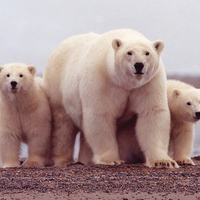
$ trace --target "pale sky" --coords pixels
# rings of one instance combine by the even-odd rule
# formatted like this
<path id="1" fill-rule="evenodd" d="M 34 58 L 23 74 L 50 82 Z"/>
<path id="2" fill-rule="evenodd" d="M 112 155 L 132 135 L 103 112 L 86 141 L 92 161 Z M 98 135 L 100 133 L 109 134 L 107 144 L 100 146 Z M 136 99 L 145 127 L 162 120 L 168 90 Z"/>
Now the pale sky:
<path id="1" fill-rule="evenodd" d="M 60 42 L 70 36 L 90 32 L 103 33 L 112 29 L 125 28 L 131 28 L 143 33 L 149 40 L 163 39 L 165 46 L 162 56 L 167 73 L 171 74 L 175 73 L 180 74 L 200 74 L 200 1 L 196 0 L 168 0 L 166 1 L 156 0 L 79 0 L 75 1 L 67 0 L 0 0 L 0 66 L 10 62 L 22 62 L 28 64 L 36 65 L 38 74 L 43 72 L 47 60 L 49 56 Z"/>

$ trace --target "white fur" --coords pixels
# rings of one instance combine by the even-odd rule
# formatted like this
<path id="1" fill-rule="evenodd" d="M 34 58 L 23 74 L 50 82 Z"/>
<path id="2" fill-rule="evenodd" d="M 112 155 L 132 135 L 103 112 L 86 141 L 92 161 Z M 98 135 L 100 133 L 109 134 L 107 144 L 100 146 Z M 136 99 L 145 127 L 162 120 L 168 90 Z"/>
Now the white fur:
<path id="1" fill-rule="evenodd" d="M 3 167 L 19 167 L 20 165 L 19 159 L 20 149 L 20 142 L 25 142 L 28 146 L 28 157 L 23 166 L 29 167 L 40 166 L 45 166 L 49 158 L 51 129 L 51 115 L 47 97 L 44 91 L 35 79 L 34 77 L 36 70 L 35 66 L 30 66 L 20 63 L 11 63 L 0 67 L 0 140 L 0 158 Z M 15 82 L 17 86 L 13 89 L 11 82 Z"/>
<path id="2" fill-rule="evenodd" d="M 194 130 L 194 124 L 199 120 L 194 113 L 199 112 L 200 115 L 200 89 L 197 89 L 190 85 L 182 82 L 173 80 L 168 80 L 168 98 L 169 106 L 171 114 L 171 131 L 169 151 L 170 155 L 180 164 L 194 164 L 190 158 L 192 151 L 193 146 Z"/>
<path id="3" fill-rule="evenodd" d="M 164 45 L 162 41 L 151 42 L 141 34 L 133 30 L 127 29 L 121 29 L 108 32 L 104 34 L 100 35 L 92 33 L 72 37 L 62 42 L 53 53 L 48 62 L 44 74 L 44 86 L 50 101 L 53 117 L 53 156 L 54 164 L 61 166 L 73 162 L 73 147 L 77 131 L 80 130 L 84 135 L 87 143 L 93 151 L 93 162 L 96 164 L 112 164 L 121 162 L 118 151 L 118 147 L 116 137 L 116 123 L 131 117 L 134 113 L 138 114 L 137 134 L 139 143 L 145 154 L 148 167 L 154 167 L 155 163 L 166 162 L 171 168 L 173 160 L 167 155 L 167 150 L 169 138 L 170 116 L 167 102 L 166 87 L 166 78 L 165 71 L 160 56 Z M 144 66 L 140 73 L 135 75 L 136 71 L 135 63 L 143 63 Z"/>
<path id="4" fill-rule="evenodd" d="M 168 80 L 168 100 L 171 116 L 171 130 L 169 146 L 169 155 L 180 164 L 194 164 L 190 157 L 192 152 L 194 133 L 194 123 L 199 120 L 195 113 L 200 114 L 200 90 L 195 88 L 188 84 L 178 81 L 172 80 Z M 145 162 L 144 154 L 138 142 L 138 134 L 136 134 L 137 120 L 137 114 L 130 119 L 119 125 L 117 129 L 117 139 L 119 150 L 120 159 L 124 160 L 127 163 L 141 163 Z M 83 153 L 92 156 L 91 149 L 88 148 L 82 133 L 81 138 L 80 156 L 80 160 L 84 163 L 90 164 L 91 160 L 84 157 Z M 156 136 L 153 140 L 157 141 Z M 168 143 L 166 140 L 166 146 Z M 146 143 L 149 141 L 147 139 Z"/>

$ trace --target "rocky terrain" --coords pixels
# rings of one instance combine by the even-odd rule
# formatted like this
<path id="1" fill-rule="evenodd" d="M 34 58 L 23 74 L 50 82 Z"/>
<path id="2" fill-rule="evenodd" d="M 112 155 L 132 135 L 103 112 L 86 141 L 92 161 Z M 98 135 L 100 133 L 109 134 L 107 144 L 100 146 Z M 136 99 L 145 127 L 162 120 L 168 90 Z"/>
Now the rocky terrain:
<path id="1" fill-rule="evenodd" d="M 187 165 L 182 166 L 178 169 L 150 169 L 141 164 L 124 164 L 117 166 L 105 166 L 101 165 L 93 166 L 85 166 L 80 163 L 73 164 L 63 168 L 54 167 L 38 168 L 20 168 L 0 169 L 0 199 L 4 200 L 8 199 L 74 199 L 81 200 L 86 199 L 90 200 L 95 199 L 106 199 L 110 200 L 118 199 L 122 200 L 137 199 L 200 199 L 200 156 L 193 159 L 196 165 L 193 166 Z"/>

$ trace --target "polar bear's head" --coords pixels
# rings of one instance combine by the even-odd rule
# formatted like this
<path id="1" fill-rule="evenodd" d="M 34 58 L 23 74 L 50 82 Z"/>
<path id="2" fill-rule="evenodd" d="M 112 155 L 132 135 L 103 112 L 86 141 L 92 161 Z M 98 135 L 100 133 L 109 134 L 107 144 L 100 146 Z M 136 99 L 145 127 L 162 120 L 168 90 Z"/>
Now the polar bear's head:
<path id="1" fill-rule="evenodd" d="M 115 67 L 124 75 L 126 80 L 132 81 L 132 86 L 133 88 L 137 88 L 147 83 L 157 72 L 159 68 L 160 64 L 160 55 L 164 47 L 164 43 L 163 42 L 159 40 L 152 42 L 148 40 L 131 40 L 127 39 L 127 40 L 114 39 L 112 42 L 112 46 L 115 52 Z"/>
<path id="2" fill-rule="evenodd" d="M 21 91 L 26 91 L 30 88 L 32 83 L 33 83 L 34 76 L 36 72 L 36 68 L 33 66 L 28 66 L 24 64 L 20 63 L 10 63 L 3 66 L 0 66 L 0 83 L 1 91 L 7 93 L 13 93 L 13 94 L 17 93 Z"/>
<path id="3" fill-rule="evenodd" d="M 176 115 L 177 120 L 187 122 L 195 122 L 199 120 L 200 118 L 200 89 L 192 88 L 190 89 L 174 89 L 172 92 L 171 101 L 170 101 L 172 105 L 169 105 L 170 110 L 173 115 Z"/>

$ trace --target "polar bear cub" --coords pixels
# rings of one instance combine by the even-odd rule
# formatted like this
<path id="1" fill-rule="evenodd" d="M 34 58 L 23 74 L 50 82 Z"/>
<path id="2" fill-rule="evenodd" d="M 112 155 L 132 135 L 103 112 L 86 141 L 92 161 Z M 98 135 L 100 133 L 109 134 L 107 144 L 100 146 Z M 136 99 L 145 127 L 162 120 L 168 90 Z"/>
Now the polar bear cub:
<path id="1" fill-rule="evenodd" d="M 30 66 L 20 63 L 10 63 L 0 67 L 0 141 L 0 159 L 3 168 L 8 167 L 19 167 L 20 165 L 19 159 L 20 149 L 20 143 L 23 142 L 28 145 L 28 157 L 22 166 L 29 167 L 39 167 L 44 166 L 47 164 L 49 157 L 51 137 L 51 113 L 47 97 L 41 86 L 35 78 L 36 69 L 34 66 Z"/>
<path id="2" fill-rule="evenodd" d="M 152 42 L 140 33 L 130 29 L 119 29 L 110 31 L 101 35 L 93 33 L 73 36 L 62 42 L 55 50 L 48 60 L 43 79 L 44 87 L 49 99 L 53 117 L 52 146 L 53 144 L 52 156 L 55 166 L 64 166 L 69 163 L 73 162 L 73 149 L 77 132 L 80 131 L 84 134 L 87 143 L 92 150 L 93 154 L 92 160 L 96 164 L 109 164 L 122 163 L 119 157 L 118 146 L 116 136 L 117 124 L 131 118 L 136 112 L 138 116 L 136 131 L 140 146 L 145 155 L 147 166 L 152 167 L 178 167 L 177 163 L 167 155 L 170 126 L 170 115 L 167 100 L 166 76 L 163 64 L 161 58 L 161 53 L 164 47 L 164 42 L 157 40 Z"/>
<path id="3" fill-rule="evenodd" d="M 194 129 L 194 125 L 200 118 L 200 89 L 196 89 L 196 88 L 186 83 L 180 81 L 172 80 L 168 80 L 168 100 L 171 116 L 171 131 L 169 147 L 169 153 L 175 161 L 176 160 L 179 164 L 194 164 L 190 157 L 192 152 L 193 145 Z"/>

